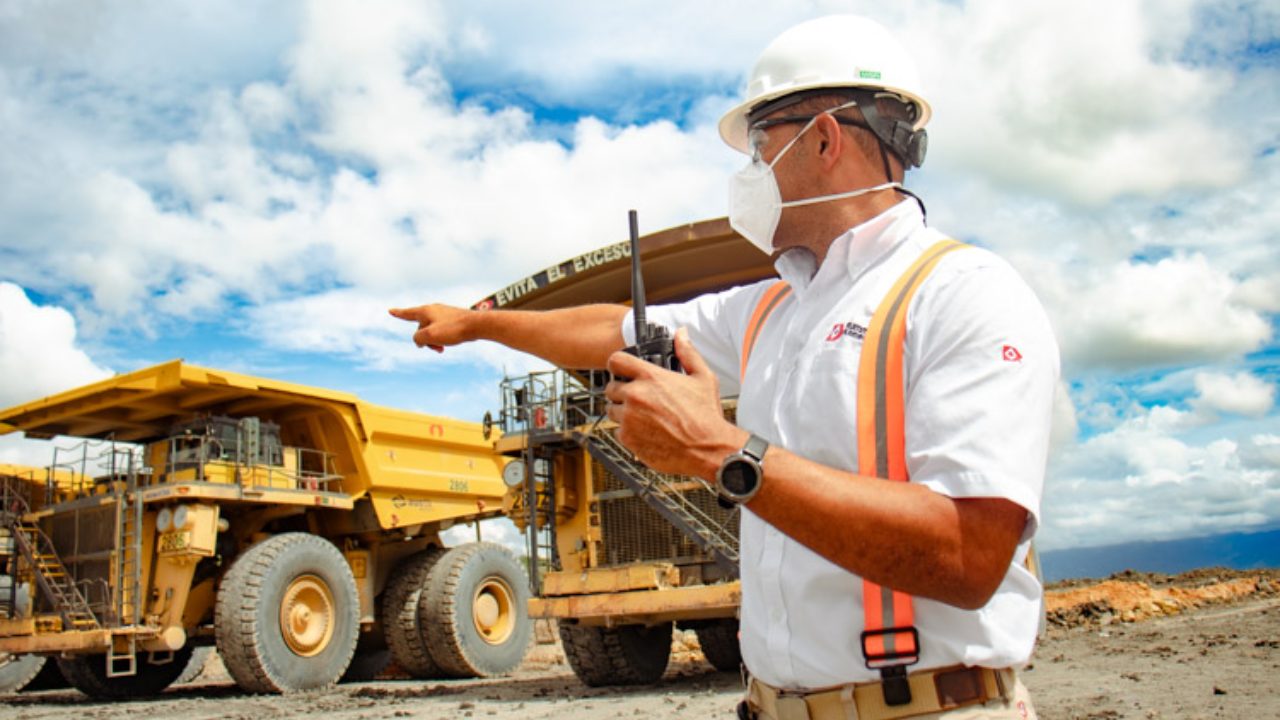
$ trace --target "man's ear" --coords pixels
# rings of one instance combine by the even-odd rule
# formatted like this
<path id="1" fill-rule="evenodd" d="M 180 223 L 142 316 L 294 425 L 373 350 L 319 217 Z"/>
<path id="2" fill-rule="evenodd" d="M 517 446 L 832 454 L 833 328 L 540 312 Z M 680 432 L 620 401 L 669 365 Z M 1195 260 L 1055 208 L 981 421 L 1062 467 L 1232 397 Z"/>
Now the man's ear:
<path id="1" fill-rule="evenodd" d="M 843 154 L 849 150 L 849 138 L 845 137 L 837 120 L 829 114 L 825 113 L 818 116 L 811 132 L 815 133 L 819 157 L 824 171 L 830 171 Z"/>

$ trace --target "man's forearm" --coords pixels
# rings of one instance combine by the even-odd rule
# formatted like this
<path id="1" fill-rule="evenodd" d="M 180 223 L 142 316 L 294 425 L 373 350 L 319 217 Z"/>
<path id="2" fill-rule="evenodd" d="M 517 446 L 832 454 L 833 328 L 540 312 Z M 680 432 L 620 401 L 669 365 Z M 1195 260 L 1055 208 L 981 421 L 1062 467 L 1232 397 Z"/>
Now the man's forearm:
<path id="1" fill-rule="evenodd" d="M 538 356 L 562 367 L 573 368 L 603 368 L 609 355 L 625 346 L 620 324 L 628 311 L 627 306 L 595 304 L 545 311 L 516 311 L 496 310 L 475 312 L 470 319 L 472 339 L 486 339 Z"/>
<path id="2" fill-rule="evenodd" d="M 1001 498 L 954 499 L 917 484 L 887 481 L 835 470 L 774 447 L 766 457 L 764 483 L 748 507 L 767 522 L 834 563 L 875 583 L 971 610 L 985 605 L 1003 578 L 1026 523 L 1025 509 Z"/>

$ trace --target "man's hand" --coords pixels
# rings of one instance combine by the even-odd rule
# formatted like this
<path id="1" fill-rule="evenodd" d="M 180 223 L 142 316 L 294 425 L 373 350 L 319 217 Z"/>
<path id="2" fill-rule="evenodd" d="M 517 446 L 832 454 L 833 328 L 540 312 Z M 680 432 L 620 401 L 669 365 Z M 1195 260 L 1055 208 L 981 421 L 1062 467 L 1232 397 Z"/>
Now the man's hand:
<path id="1" fill-rule="evenodd" d="M 611 381 L 606 388 L 609 418 L 619 424 L 616 438 L 645 464 L 661 472 L 713 478 L 723 458 L 744 445 L 748 434 L 724 419 L 720 403 L 717 379 L 692 344 L 685 329 L 681 328 L 675 335 L 675 352 L 685 370 L 684 374 L 671 372 L 625 352 L 615 352 L 608 358 L 608 369 L 616 376 L 631 378 L 629 382 Z"/>
<path id="2" fill-rule="evenodd" d="M 468 321 L 474 311 L 441 304 L 431 304 L 410 308 L 394 308 L 389 310 L 391 315 L 402 320 L 418 323 L 418 328 L 412 337 L 417 347 L 428 347 L 437 352 L 443 352 L 444 346 L 451 346 L 473 340 Z"/>

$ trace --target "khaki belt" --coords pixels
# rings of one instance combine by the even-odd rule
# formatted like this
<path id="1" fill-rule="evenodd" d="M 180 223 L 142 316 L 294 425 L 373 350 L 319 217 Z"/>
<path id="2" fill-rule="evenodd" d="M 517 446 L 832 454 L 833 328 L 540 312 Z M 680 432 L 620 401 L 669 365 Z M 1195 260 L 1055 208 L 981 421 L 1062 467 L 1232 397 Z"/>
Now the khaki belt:
<path id="1" fill-rule="evenodd" d="M 881 682 L 846 685 L 828 690 L 809 692 L 779 690 L 753 677 L 748 683 L 748 704 L 763 717 L 779 720 L 888 720 L 944 711 L 984 703 L 997 698 L 1012 699 L 1016 681 L 1014 670 L 955 666 L 941 669 L 918 671 L 907 676 L 913 701 L 904 705 L 890 706 L 885 704 Z"/>

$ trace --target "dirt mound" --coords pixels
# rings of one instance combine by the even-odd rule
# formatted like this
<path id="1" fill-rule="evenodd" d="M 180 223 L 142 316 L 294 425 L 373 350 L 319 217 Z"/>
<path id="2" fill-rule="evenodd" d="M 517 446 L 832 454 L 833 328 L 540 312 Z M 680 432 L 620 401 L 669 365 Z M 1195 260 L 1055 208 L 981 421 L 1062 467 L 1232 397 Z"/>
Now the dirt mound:
<path id="1" fill-rule="evenodd" d="M 1103 581 L 1075 580 L 1051 584 L 1046 588 L 1046 608 L 1049 625 L 1059 627 L 1072 627 L 1086 625 L 1106 625 L 1116 622 L 1137 622 L 1151 618 L 1172 615 L 1209 604 L 1233 603 L 1248 598 L 1280 595 L 1280 569 L 1241 571 L 1222 568 L 1203 568 L 1178 575 L 1167 575 L 1156 573 L 1141 573 L 1129 570 L 1118 573 Z"/>

